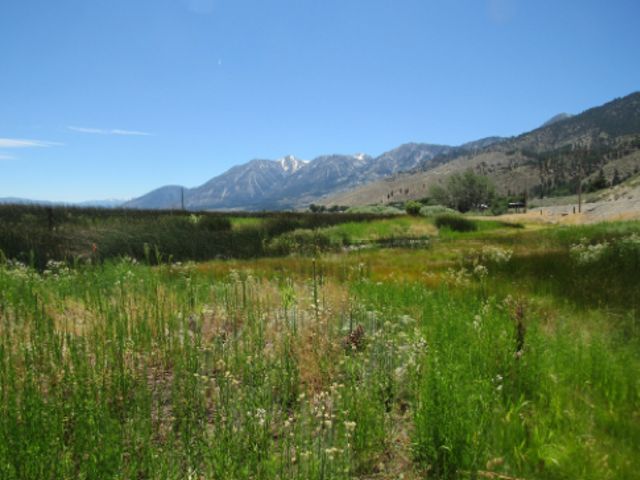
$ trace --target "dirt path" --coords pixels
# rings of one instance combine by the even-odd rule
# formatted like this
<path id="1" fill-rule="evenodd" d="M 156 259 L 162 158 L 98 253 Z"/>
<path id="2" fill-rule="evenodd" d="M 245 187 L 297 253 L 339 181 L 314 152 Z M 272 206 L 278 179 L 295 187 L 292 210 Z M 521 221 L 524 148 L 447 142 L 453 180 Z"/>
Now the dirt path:
<path id="1" fill-rule="evenodd" d="M 609 195 L 600 201 L 583 203 L 582 212 L 578 214 L 578 207 L 577 203 L 532 208 L 526 213 L 501 215 L 500 220 L 519 222 L 548 223 L 557 224 L 572 224 L 595 223 L 603 221 L 626 220 L 640 220 L 640 185 L 632 186 L 628 186 L 618 189 L 613 189 Z"/>

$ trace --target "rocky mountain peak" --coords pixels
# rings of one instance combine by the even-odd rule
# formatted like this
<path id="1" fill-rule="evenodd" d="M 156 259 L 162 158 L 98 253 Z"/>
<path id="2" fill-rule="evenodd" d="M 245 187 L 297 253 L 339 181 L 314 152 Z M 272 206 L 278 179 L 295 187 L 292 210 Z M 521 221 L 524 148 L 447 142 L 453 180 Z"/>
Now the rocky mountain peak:
<path id="1" fill-rule="evenodd" d="M 296 157 L 292 155 L 288 155 L 277 160 L 281 167 L 284 171 L 291 174 L 295 172 L 304 166 L 309 162 Z"/>

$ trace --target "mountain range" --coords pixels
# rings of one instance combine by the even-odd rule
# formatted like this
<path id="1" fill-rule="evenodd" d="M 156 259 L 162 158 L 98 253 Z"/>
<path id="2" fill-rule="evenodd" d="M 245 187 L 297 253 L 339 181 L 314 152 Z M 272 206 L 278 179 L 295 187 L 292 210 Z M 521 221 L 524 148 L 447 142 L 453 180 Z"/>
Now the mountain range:
<path id="1" fill-rule="evenodd" d="M 321 156 L 309 161 L 290 156 L 276 160 L 256 159 L 235 167 L 195 188 L 172 185 L 162 187 L 123 204 L 129 208 L 184 208 L 194 210 L 251 210 L 305 208 L 311 203 L 330 205 L 358 205 L 401 201 L 426 197 L 432 185 L 440 183 L 450 175 L 469 168 L 492 178 L 500 193 L 509 194 L 526 191 L 535 195 L 546 195 L 565 192 L 575 187 L 574 172 L 578 156 L 584 164 L 582 174 L 587 179 L 602 170 L 609 179 L 617 175 L 627 175 L 638 169 L 640 162 L 640 91 L 576 115 L 562 113 L 553 117 L 536 129 L 515 137 L 489 137 L 456 146 L 422 143 L 407 143 L 376 157 L 363 154 L 348 155 L 334 154 Z"/>
<path id="2" fill-rule="evenodd" d="M 4 204 L 19 205 L 29 205 L 52 206 L 69 206 L 93 208 L 116 208 L 121 206 L 126 200 L 116 199 L 91 200 L 76 202 L 66 202 L 42 200 L 38 200 L 16 197 L 0 197 L 0 205 Z"/>
<path id="3" fill-rule="evenodd" d="M 640 170 L 640 91 L 574 115 L 563 113 L 556 115 L 532 131 L 513 137 L 487 137 L 457 146 L 423 143 L 407 143 L 375 157 L 363 153 L 347 155 L 341 154 L 323 155 L 309 161 L 290 155 L 277 160 L 257 159 L 238 165 L 194 188 L 177 185 L 167 185 L 128 201 L 83 202 L 76 205 L 153 209 L 225 210 L 254 210 L 307 208 L 311 203 L 348 206 L 396 202 L 427 197 L 432 186 L 442 182 L 450 175 L 468 169 L 490 177 L 501 194 L 526 193 L 532 195 L 548 196 L 574 191 L 579 177 L 586 182 L 602 173 L 609 180 L 628 176 Z M 24 199 L 0 198 L 0 203 L 27 203 L 54 204 Z"/>
<path id="4" fill-rule="evenodd" d="M 339 192 L 323 200 L 324 205 L 360 205 L 417 199 L 428 197 L 432 186 L 443 182 L 452 174 L 469 169 L 491 178 L 499 193 L 507 195 L 551 196 L 575 193 L 579 181 L 587 185 L 602 173 L 609 183 L 615 183 L 616 179 L 624 179 L 640 171 L 640 91 L 574 115 L 561 114 L 544 123 L 541 127 L 515 137 L 501 139 L 473 150 L 459 149 L 434 157 L 428 165 L 423 164 L 420 169 L 386 178 L 345 192 Z"/>
<path id="5" fill-rule="evenodd" d="M 161 187 L 124 204 L 128 208 L 185 208 L 193 210 L 239 209 L 248 210 L 300 208 L 338 193 L 347 191 L 380 179 L 403 172 L 407 172 L 431 167 L 435 159 L 454 152 L 469 152 L 502 140 L 498 137 L 492 137 L 456 147 L 422 143 L 410 143 L 402 145 L 375 158 L 365 154 L 343 155 L 339 154 L 323 155 L 308 162 L 290 155 L 277 160 L 255 159 L 237 166 L 195 188 L 187 188 L 175 185 Z"/>

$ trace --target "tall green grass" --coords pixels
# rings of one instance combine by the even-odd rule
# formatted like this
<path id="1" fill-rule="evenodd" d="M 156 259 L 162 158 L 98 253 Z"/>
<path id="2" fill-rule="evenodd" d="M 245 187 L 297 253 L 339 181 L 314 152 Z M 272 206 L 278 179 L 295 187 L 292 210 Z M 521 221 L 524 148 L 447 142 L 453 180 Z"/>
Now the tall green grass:
<path id="1" fill-rule="evenodd" d="M 534 262 L 522 250 L 509 255 L 487 250 L 468 260 L 433 288 L 431 282 L 376 281 L 370 265 L 358 264 L 358 255 L 309 259 L 308 275 L 294 278 L 285 268 L 264 273 L 242 267 L 224 276 L 195 263 L 172 263 L 164 256 L 148 262 L 127 258 L 74 266 L 52 261 L 42 270 L 0 259 L 0 479 L 52 478 L 251 479 L 451 478 L 479 478 L 498 474 L 521 478 L 561 479 L 637 478 L 640 454 L 638 313 L 634 301 L 621 302 L 635 291 L 633 272 L 637 254 L 627 226 L 608 230 L 580 231 L 590 246 L 608 239 L 608 245 L 582 264 L 580 240 L 541 233 L 556 248 L 538 252 Z M 608 276 L 606 283 L 579 283 L 586 272 Z M 566 302 L 557 290 L 570 281 L 582 286 L 563 290 Z M 602 301 L 585 303 L 585 288 Z M 515 242 L 532 241 L 525 232 L 510 239 Z M 550 270 L 562 276 L 548 288 Z M 614 294 L 610 302 L 595 289 Z M 281 260 L 295 268 L 300 259 Z"/>

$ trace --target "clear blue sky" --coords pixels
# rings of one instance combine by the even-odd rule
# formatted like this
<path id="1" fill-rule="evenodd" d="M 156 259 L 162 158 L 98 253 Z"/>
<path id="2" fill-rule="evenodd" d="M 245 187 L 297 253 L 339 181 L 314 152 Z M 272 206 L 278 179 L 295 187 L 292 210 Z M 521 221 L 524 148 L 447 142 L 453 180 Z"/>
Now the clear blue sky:
<path id="1" fill-rule="evenodd" d="M 455 144 L 485 136 L 517 134 L 533 128 L 558 112 L 577 112 L 640 89 L 640 1 L 634 0 L 92 0 L 1 0 L 0 5 L 0 195 L 71 201 L 101 198 L 128 198 L 165 184 L 198 185 L 234 165 L 255 158 L 277 158 L 290 153 L 308 160 L 320 154 L 366 152 L 374 156 L 408 141 Z"/>

